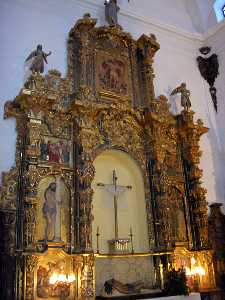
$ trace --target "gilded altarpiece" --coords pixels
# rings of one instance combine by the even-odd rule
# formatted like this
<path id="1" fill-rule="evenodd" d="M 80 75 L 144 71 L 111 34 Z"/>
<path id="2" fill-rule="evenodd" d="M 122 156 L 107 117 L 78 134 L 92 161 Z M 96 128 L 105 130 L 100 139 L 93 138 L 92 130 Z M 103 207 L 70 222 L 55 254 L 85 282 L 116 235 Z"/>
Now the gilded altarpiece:
<path id="1" fill-rule="evenodd" d="M 107 149 L 118 149 L 127 153 L 134 158 L 141 168 L 144 180 L 149 244 L 149 256 L 155 256 L 155 269 L 150 271 L 157 274 L 163 263 L 165 273 L 171 263 L 175 266 L 179 266 L 179 252 L 173 251 L 181 246 L 187 249 L 189 261 L 194 253 L 198 253 L 199 264 L 206 251 L 210 261 L 211 253 L 208 248 L 207 205 L 205 198 L 206 191 L 201 187 L 201 171 L 198 166 L 201 153 L 199 149 L 200 136 L 208 130 L 199 119 L 196 125 L 193 120 L 194 112 L 185 110 L 175 117 L 170 113 L 168 101 L 164 95 L 155 100 L 153 80 L 153 58 L 159 47 L 155 35 L 143 35 L 136 41 L 118 25 L 110 27 L 95 27 L 97 21 L 87 14 L 70 30 L 68 41 L 68 72 L 66 78 L 62 78 L 59 72 L 55 70 L 49 71 L 47 75 L 32 74 L 16 98 L 5 103 L 5 118 L 14 117 L 17 122 L 16 165 L 7 173 L 3 174 L 3 182 L 0 195 L 1 249 L 1 287 L 5 299 L 91 299 L 95 297 L 95 260 L 92 248 L 92 198 L 94 192 L 91 186 L 95 173 L 93 162 L 97 155 Z M 200 288 L 213 287 L 212 280 L 202 284 Z"/>

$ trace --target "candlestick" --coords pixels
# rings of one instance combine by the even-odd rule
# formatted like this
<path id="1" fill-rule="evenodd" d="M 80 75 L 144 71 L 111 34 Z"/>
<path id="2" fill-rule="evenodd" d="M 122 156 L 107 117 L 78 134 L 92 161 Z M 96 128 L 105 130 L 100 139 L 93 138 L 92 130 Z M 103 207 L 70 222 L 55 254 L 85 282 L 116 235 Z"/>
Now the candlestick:
<path id="1" fill-rule="evenodd" d="M 130 225 L 130 233 L 129 237 L 130 235 L 131 246 L 132 254 L 134 254 L 133 240 L 133 237 L 132 228 Z"/>
<path id="2" fill-rule="evenodd" d="M 132 233 L 132 227 L 130 225 L 130 235 L 134 235 Z"/>
<path id="3" fill-rule="evenodd" d="M 97 231 L 96 235 L 97 239 L 97 253 L 99 253 L 99 237 L 100 235 L 99 230 L 99 226 L 97 226 Z"/>

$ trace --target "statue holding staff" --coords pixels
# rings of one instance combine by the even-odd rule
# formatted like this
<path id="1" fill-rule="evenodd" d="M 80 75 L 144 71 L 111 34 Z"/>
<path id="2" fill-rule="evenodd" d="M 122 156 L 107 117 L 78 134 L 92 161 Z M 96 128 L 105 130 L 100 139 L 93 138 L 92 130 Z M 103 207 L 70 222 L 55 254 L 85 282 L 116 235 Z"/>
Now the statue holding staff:
<path id="1" fill-rule="evenodd" d="M 30 53 L 30 54 L 27 58 L 25 62 L 27 62 L 31 60 L 32 59 L 29 69 L 33 72 L 31 73 L 43 73 L 44 71 L 44 63 L 48 64 L 47 60 L 47 56 L 51 55 L 51 51 L 47 53 L 45 53 L 42 49 L 42 45 L 38 45 L 37 48 L 37 49 Z"/>
<path id="2" fill-rule="evenodd" d="M 117 0 L 105 0 L 105 4 L 104 2 L 105 8 L 105 19 L 109 25 L 110 26 L 114 26 L 118 25 L 118 13 L 120 9 L 120 8 L 117 4 Z M 129 0 L 128 1 L 129 3 Z"/>
<path id="3" fill-rule="evenodd" d="M 191 106 L 190 95 L 190 89 L 189 91 L 186 87 L 186 83 L 181 83 L 181 85 L 176 88 L 172 91 L 171 95 L 174 95 L 180 93 L 181 95 L 181 106 L 184 107 L 184 110 L 189 111 Z"/>
<path id="4" fill-rule="evenodd" d="M 110 26 L 116 26 L 118 23 L 118 12 L 120 9 L 118 5 L 117 4 L 117 0 L 106 0 L 104 4 L 105 6 L 105 18 L 109 25 Z"/>

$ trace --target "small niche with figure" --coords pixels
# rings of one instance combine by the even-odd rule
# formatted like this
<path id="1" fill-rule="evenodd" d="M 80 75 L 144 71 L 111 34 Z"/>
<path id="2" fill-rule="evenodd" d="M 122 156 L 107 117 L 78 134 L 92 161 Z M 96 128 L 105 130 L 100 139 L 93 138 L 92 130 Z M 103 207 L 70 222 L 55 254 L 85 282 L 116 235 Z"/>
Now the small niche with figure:
<path id="1" fill-rule="evenodd" d="M 69 199 L 70 199 L 69 192 L 64 182 L 61 177 L 56 175 L 57 176 L 49 176 L 45 178 L 41 181 L 39 185 L 38 194 L 39 202 L 37 208 L 37 220 L 36 235 L 38 241 L 44 241 L 48 243 L 66 243 L 68 239 L 69 219 L 68 215 Z"/>

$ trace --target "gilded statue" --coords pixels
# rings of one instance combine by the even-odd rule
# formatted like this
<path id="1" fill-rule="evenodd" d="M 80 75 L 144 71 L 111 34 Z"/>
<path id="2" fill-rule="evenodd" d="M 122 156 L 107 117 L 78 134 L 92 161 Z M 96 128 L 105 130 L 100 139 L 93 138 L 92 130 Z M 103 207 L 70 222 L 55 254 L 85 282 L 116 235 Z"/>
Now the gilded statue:
<path id="1" fill-rule="evenodd" d="M 179 94 L 180 92 L 181 96 L 181 105 L 186 111 L 190 111 L 189 110 L 191 106 L 190 95 L 190 93 L 191 95 L 190 90 L 189 91 L 186 87 L 186 83 L 181 83 L 181 85 L 176 88 L 172 91 L 171 95 Z"/>
<path id="2" fill-rule="evenodd" d="M 29 69 L 33 72 L 31 73 L 43 73 L 44 71 L 44 63 L 48 64 L 47 60 L 47 56 L 51 55 L 51 51 L 47 53 L 45 53 L 42 49 L 42 45 L 38 45 L 36 50 L 32 51 L 28 57 L 27 58 L 25 62 L 27 62 L 33 59 L 31 62 Z"/>

